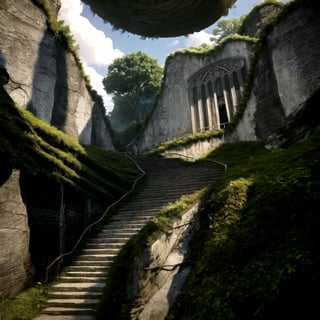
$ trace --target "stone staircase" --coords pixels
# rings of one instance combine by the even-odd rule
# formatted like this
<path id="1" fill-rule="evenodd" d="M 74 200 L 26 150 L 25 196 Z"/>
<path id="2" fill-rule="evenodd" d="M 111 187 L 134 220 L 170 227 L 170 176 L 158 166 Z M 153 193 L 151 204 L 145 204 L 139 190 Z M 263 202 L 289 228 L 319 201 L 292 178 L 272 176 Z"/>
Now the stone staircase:
<path id="1" fill-rule="evenodd" d="M 107 225 L 96 235 L 89 240 L 80 254 L 59 278 L 59 282 L 51 287 L 46 307 L 40 316 L 35 319 L 39 320 L 62 319 L 67 320 L 71 319 L 86 320 L 94 319 L 94 309 L 98 303 L 106 283 L 109 266 L 124 244 L 135 234 L 151 219 L 160 213 L 161 208 L 170 202 L 176 201 L 183 195 L 190 194 L 216 181 L 221 175 L 223 171 L 215 165 L 191 164 L 186 164 L 176 159 L 152 158 L 140 158 L 136 161 L 146 173 L 146 178 L 142 190 L 120 207 Z"/>

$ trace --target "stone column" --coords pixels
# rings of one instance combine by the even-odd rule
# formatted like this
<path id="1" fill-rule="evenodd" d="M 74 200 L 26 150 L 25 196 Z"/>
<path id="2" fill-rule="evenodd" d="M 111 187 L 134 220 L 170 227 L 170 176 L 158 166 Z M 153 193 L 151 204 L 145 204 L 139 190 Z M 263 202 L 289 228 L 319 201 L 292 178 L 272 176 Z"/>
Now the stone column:
<path id="1" fill-rule="evenodd" d="M 213 83 L 213 106 L 215 113 L 214 111 L 215 115 L 215 127 L 218 129 L 220 129 L 220 119 L 218 105 L 217 96 L 215 88 L 215 85 Z"/>
<path id="2" fill-rule="evenodd" d="M 238 106 L 238 102 L 235 86 L 232 74 L 228 74 L 228 76 L 230 84 L 230 89 L 232 101 L 233 107 L 233 114 L 237 113 L 236 112 L 237 106 Z"/>
<path id="3" fill-rule="evenodd" d="M 243 87 L 244 81 L 241 71 L 241 69 L 239 69 L 236 71 L 239 83 L 239 86 L 241 94 L 242 96 L 244 88 Z"/>
<path id="4" fill-rule="evenodd" d="M 203 131 L 204 124 L 203 113 L 204 108 L 201 96 L 201 84 L 200 87 L 197 87 L 198 104 L 199 123 L 199 127 L 201 132 Z"/>
<path id="5" fill-rule="evenodd" d="M 206 83 L 205 85 L 205 89 L 207 100 L 206 98 L 207 102 L 207 104 L 206 108 L 207 106 L 208 122 L 208 126 L 209 124 L 208 128 L 209 130 L 212 129 L 213 123 L 211 108 L 211 101 L 212 99 L 209 92 L 208 87 L 208 83 Z"/>
<path id="6" fill-rule="evenodd" d="M 227 114 L 228 122 L 230 122 L 230 116 L 229 107 L 230 109 L 227 93 L 228 95 L 228 93 L 226 89 L 224 76 L 222 77 L 221 78 L 222 88 L 223 92 L 224 100 Z"/>
<path id="7" fill-rule="evenodd" d="M 197 112 L 196 108 L 197 108 L 194 103 L 193 94 L 193 88 L 190 88 L 189 91 L 189 101 L 191 101 L 191 108 L 190 106 L 191 112 L 191 118 L 192 132 L 195 133 L 197 132 L 197 128 L 196 117 L 195 112 Z"/>

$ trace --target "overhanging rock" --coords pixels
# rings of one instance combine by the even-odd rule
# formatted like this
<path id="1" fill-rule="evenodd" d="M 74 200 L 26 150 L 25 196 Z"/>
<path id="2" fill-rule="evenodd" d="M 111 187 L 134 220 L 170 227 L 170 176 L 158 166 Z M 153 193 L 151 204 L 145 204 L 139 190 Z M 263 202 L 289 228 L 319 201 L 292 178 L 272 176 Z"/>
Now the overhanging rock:
<path id="1" fill-rule="evenodd" d="M 217 21 L 237 0 L 142 0 L 138 1 L 126 0 L 81 0 L 90 6 L 92 11 L 97 14 L 103 19 L 111 23 L 116 29 L 120 29 L 146 37 L 170 37 L 190 34 L 205 28 Z"/>

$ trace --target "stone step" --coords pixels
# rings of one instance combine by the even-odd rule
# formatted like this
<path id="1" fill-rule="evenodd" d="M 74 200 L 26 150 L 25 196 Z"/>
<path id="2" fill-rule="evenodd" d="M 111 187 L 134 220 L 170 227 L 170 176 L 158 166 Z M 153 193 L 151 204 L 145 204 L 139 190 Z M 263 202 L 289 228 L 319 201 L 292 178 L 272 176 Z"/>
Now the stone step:
<path id="1" fill-rule="evenodd" d="M 43 310 L 43 314 L 50 315 L 93 315 L 94 312 L 92 308 L 74 308 L 56 307 L 48 307 Z"/>
<path id="2" fill-rule="evenodd" d="M 111 260 L 112 259 L 116 256 L 116 253 L 110 253 L 108 254 L 83 254 L 80 256 L 79 257 L 80 260 L 84 260 L 89 261 L 87 260 L 94 261 L 106 261 L 106 262 Z"/>
<path id="3" fill-rule="evenodd" d="M 115 255 L 121 250 L 122 246 L 114 247 L 109 247 L 109 246 L 105 248 L 89 248 L 83 249 L 81 256 L 96 255 L 100 255 L 113 254 Z"/>
<path id="4" fill-rule="evenodd" d="M 91 242 L 86 244 L 86 248 L 83 250 L 90 249 L 106 249 L 108 248 L 113 249 L 122 248 L 125 243 L 124 241 L 120 242 L 114 242 L 114 243 L 110 241 L 103 241 L 99 242 L 91 243 Z"/>
<path id="5" fill-rule="evenodd" d="M 91 283 L 93 282 L 85 283 L 76 283 L 60 282 L 52 287 L 52 290 L 61 292 L 61 291 L 65 292 L 66 291 L 71 292 L 75 291 L 78 292 L 82 291 L 83 292 L 102 292 L 104 287 L 105 287 L 105 283 Z"/>
<path id="6" fill-rule="evenodd" d="M 58 279 L 63 283 L 91 283 L 89 282 L 96 283 L 101 283 L 105 284 L 106 283 L 107 277 L 100 276 L 94 277 L 88 276 L 90 277 L 82 276 L 62 276 Z"/>
<path id="7" fill-rule="evenodd" d="M 117 215 L 111 218 L 111 222 L 118 221 L 122 222 L 127 223 L 125 222 L 134 223 L 139 223 L 143 222 L 144 223 L 148 221 L 154 217 L 149 215 L 143 216 L 137 217 L 137 216 L 131 213 L 132 214 L 123 214 Z"/>
<path id="8" fill-rule="evenodd" d="M 68 271 L 64 272 L 64 276 L 69 277 L 80 277 L 78 276 L 87 277 L 97 277 L 101 276 L 106 277 L 107 275 L 107 271 L 105 270 L 103 271 Z"/>
<path id="9" fill-rule="evenodd" d="M 84 308 L 88 309 L 92 308 L 98 304 L 99 303 L 99 299 L 48 299 L 46 303 L 47 307 L 54 307 L 73 308 Z"/>
<path id="10" fill-rule="evenodd" d="M 103 266 L 91 265 L 73 265 L 68 267 L 68 270 L 72 272 L 87 272 L 94 271 L 98 272 L 99 271 L 103 272 L 103 271 L 107 270 L 108 267 Z"/>
<path id="11" fill-rule="evenodd" d="M 111 243 L 115 244 L 116 243 L 121 243 L 122 245 L 126 243 L 130 238 L 131 237 L 109 237 L 111 238 L 107 237 L 109 238 L 99 238 L 91 239 L 87 244 L 88 246 L 97 245 L 105 245 Z"/>
<path id="12" fill-rule="evenodd" d="M 78 259 L 73 262 L 70 266 L 76 266 L 74 267 L 83 266 L 101 267 L 103 267 L 103 269 L 105 269 L 111 264 L 114 258 L 112 257 L 111 257 L 107 260 L 98 261 L 88 260 L 82 259 L 82 257 L 78 257 Z"/>
<path id="13" fill-rule="evenodd" d="M 118 228 L 119 229 L 107 229 L 107 228 L 102 230 L 98 237 L 100 239 L 102 239 L 107 236 L 108 238 L 113 236 L 114 237 L 121 238 L 125 238 L 130 237 L 138 232 L 138 229 L 134 228 L 136 229 L 123 228 L 122 230 Z M 93 238 L 96 239 L 97 239 L 97 237 Z"/>
<path id="14" fill-rule="evenodd" d="M 53 292 L 49 292 L 48 297 L 50 299 L 98 299 L 102 296 L 102 292 L 91 292 L 63 291 L 51 291 Z"/>

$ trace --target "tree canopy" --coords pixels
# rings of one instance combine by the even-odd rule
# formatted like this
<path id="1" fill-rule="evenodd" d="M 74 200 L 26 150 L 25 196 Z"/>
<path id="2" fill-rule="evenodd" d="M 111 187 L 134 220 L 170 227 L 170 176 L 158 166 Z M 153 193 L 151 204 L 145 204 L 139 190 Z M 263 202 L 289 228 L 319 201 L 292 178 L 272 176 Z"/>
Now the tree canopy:
<path id="1" fill-rule="evenodd" d="M 210 40 L 217 43 L 221 42 L 222 39 L 232 34 L 233 34 L 237 33 L 242 23 L 246 16 L 247 15 L 244 15 L 240 17 L 240 19 L 237 18 L 220 20 L 218 21 L 217 26 L 212 32 L 213 36 Z"/>
<path id="2" fill-rule="evenodd" d="M 103 84 L 106 92 L 113 95 L 114 109 L 111 114 L 111 124 L 114 126 L 118 121 L 118 126 L 122 124 L 122 129 L 133 123 L 142 121 L 153 105 L 160 90 L 162 75 L 163 71 L 161 66 L 157 62 L 157 60 L 152 58 L 145 53 L 139 51 L 114 60 L 114 61 L 108 68 L 108 74 L 103 80 Z"/>

